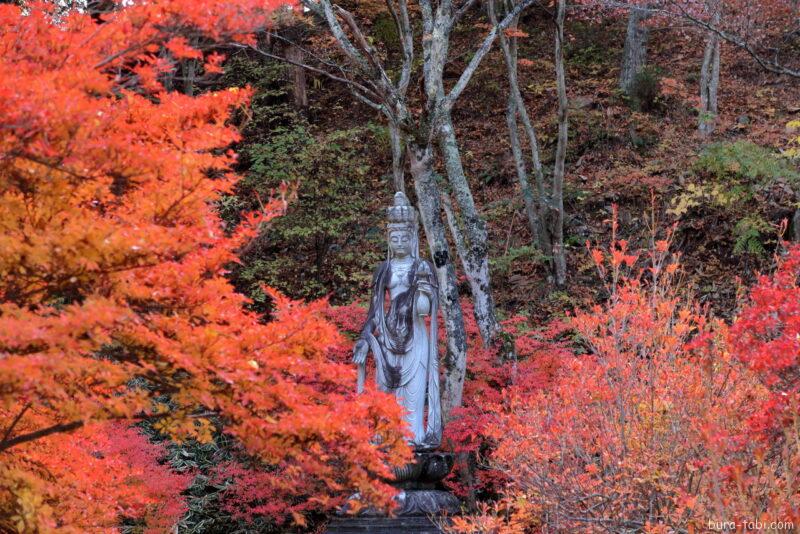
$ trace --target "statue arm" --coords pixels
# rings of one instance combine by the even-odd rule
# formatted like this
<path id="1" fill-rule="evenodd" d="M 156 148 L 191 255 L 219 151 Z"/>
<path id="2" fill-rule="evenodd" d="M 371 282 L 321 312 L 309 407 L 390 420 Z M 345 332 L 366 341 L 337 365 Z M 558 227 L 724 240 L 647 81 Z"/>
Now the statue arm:
<path id="1" fill-rule="evenodd" d="M 353 352 L 353 362 L 358 365 L 365 365 L 367 357 L 369 348 L 368 342 L 362 338 L 357 341 L 354 347 Z"/>
<path id="2" fill-rule="evenodd" d="M 353 362 L 359 365 L 364 365 L 366 361 L 369 349 L 369 345 L 368 338 L 373 334 L 375 326 L 374 321 L 373 307 L 371 304 L 367 319 L 362 329 L 359 337 L 355 344 L 353 351 Z"/>
<path id="3" fill-rule="evenodd" d="M 373 333 L 376 327 L 375 320 L 375 311 L 378 300 L 377 295 L 380 291 L 379 284 L 381 274 L 385 266 L 385 262 L 377 266 L 374 273 L 372 283 L 372 288 L 373 292 L 371 296 L 370 306 L 368 311 L 367 318 L 356 343 L 353 350 L 353 361 L 358 365 L 364 365 L 369 351 L 369 344 L 368 339 Z"/>
<path id="4" fill-rule="evenodd" d="M 375 320 L 376 308 L 379 304 L 378 293 L 382 292 L 379 287 L 381 275 L 385 267 L 386 262 L 383 262 L 378 265 L 373 274 L 372 283 L 372 293 L 370 299 L 370 305 L 368 311 L 366 320 L 361 330 L 360 336 L 360 340 L 366 340 L 369 335 L 373 333 L 377 325 Z"/>

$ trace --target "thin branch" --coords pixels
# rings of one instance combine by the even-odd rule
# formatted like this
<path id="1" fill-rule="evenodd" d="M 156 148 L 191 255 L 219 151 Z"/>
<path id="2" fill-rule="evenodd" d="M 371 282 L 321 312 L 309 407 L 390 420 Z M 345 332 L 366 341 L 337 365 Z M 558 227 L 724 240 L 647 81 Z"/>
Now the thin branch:
<path id="1" fill-rule="evenodd" d="M 743 50 L 754 59 L 758 65 L 771 73 L 787 75 L 793 77 L 800 77 L 800 70 L 792 69 L 780 63 L 776 58 L 769 60 L 765 58 L 760 54 L 743 38 L 728 32 L 709 22 L 701 19 L 687 11 L 681 4 L 672 0 L 666 0 L 666 3 L 675 6 L 681 13 L 676 13 L 666 9 L 653 7 L 647 7 L 649 11 L 671 18 L 682 18 L 688 21 L 693 25 L 715 34 L 727 42 L 732 44 Z M 614 2 L 609 4 L 612 7 L 630 9 L 639 7 L 626 2 Z"/>
<path id="2" fill-rule="evenodd" d="M 69 423 L 60 423 L 36 431 L 21 435 L 12 439 L 8 439 L 4 438 L 0 443 L 0 453 L 17 445 L 33 441 L 53 434 L 69 432 L 83 427 L 86 423 L 84 420 L 77 420 Z M 144 419 L 149 420 L 161 419 L 172 415 L 171 411 L 159 414 L 135 416 L 131 419 L 138 420 Z M 211 411 L 206 411 L 193 414 L 186 416 L 191 419 L 203 418 L 218 415 L 218 413 Z M 117 420 L 123 418 L 113 418 Z"/>
<path id="3" fill-rule="evenodd" d="M 277 55 L 266 52 L 252 45 L 245 45 L 232 42 L 231 46 L 252 51 L 268 58 L 280 61 L 303 68 L 326 77 L 332 80 L 348 85 L 351 89 L 360 91 L 365 94 L 353 93 L 363 102 L 376 109 L 381 109 L 381 105 L 371 101 L 369 95 L 377 100 L 381 100 L 380 96 L 370 89 L 359 83 L 349 79 L 337 76 L 321 69 Z"/>
<path id="4" fill-rule="evenodd" d="M 381 112 L 386 113 L 386 107 L 383 105 L 372 101 L 357 91 L 355 89 L 351 84 L 348 87 L 354 97 L 366 105 L 376 110 Z"/>
<path id="5" fill-rule="evenodd" d="M 458 9 L 456 11 L 453 17 L 453 25 L 455 25 L 470 8 L 474 5 L 476 0 L 465 0 L 464 4 Z"/>
<path id="6" fill-rule="evenodd" d="M 31 403 L 27 403 L 22 409 L 19 413 L 14 419 L 6 430 L 0 443 L 6 442 L 11 435 L 14 429 L 21 419 L 31 406 Z"/>
<path id="7" fill-rule="evenodd" d="M 97 63 L 92 67 L 95 69 L 99 69 L 119 58 L 135 50 L 144 48 L 147 45 L 155 43 L 157 41 L 154 39 L 150 39 L 142 43 L 138 43 L 131 46 L 109 56 Z"/>
<path id="8" fill-rule="evenodd" d="M 377 52 L 373 46 L 369 43 L 350 12 L 337 5 L 336 10 L 343 19 L 355 37 L 362 50 L 366 55 L 369 62 L 372 66 L 376 75 L 380 79 L 382 88 L 386 92 L 386 96 L 390 99 L 393 99 L 394 88 L 388 75 L 381 64 Z"/>
<path id="9" fill-rule="evenodd" d="M 398 0 L 399 13 L 395 10 L 393 0 L 386 0 L 386 3 L 391 13 L 395 23 L 401 43 L 403 52 L 403 64 L 400 78 L 398 83 L 397 90 L 402 97 L 406 95 L 410 81 L 414 55 L 413 33 L 408 12 L 407 0 Z"/>
<path id="10" fill-rule="evenodd" d="M 84 180 L 88 179 L 88 177 L 70 170 L 64 167 L 60 166 L 60 163 L 51 163 L 34 155 L 16 152 L 11 152 L 0 158 L 0 159 L 15 158 L 23 159 L 42 166 L 54 171 L 63 172 L 63 173 L 78 179 Z"/>
<path id="11" fill-rule="evenodd" d="M 296 42 L 278 33 L 271 32 L 267 32 L 268 36 L 284 42 L 285 43 L 300 50 L 304 56 L 312 57 L 321 64 L 344 71 L 342 67 L 317 55 L 307 48 L 302 46 Z"/>
<path id="12" fill-rule="evenodd" d="M 376 50 L 369 43 L 350 12 L 337 5 L 333 5 L 329 0 L 321 0 L 317 4 L 311 0 L 302 0 L 303 4 L 323 15 L 331 32 L 342 50 L 350 59 L 366 76 L 369 84 L 374 87 L 374 91 L 370 91 L 383 106 L 382 111 L 386 113 L 391 113 L 401 100 L 397 93 L 395 88 L 380 62 Z M 352 33 L 361 49 L 357 48 L 347 35 L 337 19 L 337 15 L 341 17 Z M 374 102 L 370 105 L 376 109 L 380 109 L 381 104 Z"/>
<path id="13" fill-rule="evenodd" d="M 329 0 L 322 0 L 319 2 L 313 2 L 310 0 L 301 0 L 304 5 L 324 18 L 334 37 L 338 41 L 340 46 L 349 59 L 367 73 L 370 71 L 369 63 L 356 48 L 347 36 L 337 19 L 333 11 L 333 7 Z"/>
<path id="14" fill-rule="evenodd" d="M 764 58 L 748 43 L 743 39 L 737 36 L 731 34 L 715 26 L 688 13 L 682 6 L 678 5 L 678 8 L 682 11 L 682 16 L 697 26 L 702 28 L 717 35 L 726 41 L 740 48 L 746 52 L 764 69 L 774 73 L 786 75 L 800 79 L 800 70 L 792 69 L 781 64 L 777 61 L 777 56 L 771 61 Z"/>
<path id="15" fill-rule="evenodd" d="M 39 439 L 56 433 L 67 432 L 80 428 L 84 425 L 84 420 L 79 420 L 68 423 L 57 424 L 43 429 L 18 436 L 12 439 L 4 439 L 0 444 L 0 453 L 14 446 Z"/>
<path id="16" fill-rule="evenodd" d="M 504 19 L 490 31 L 459 78 L 455 85 L 445 99 L 444 106 L 447 112 L 452 108 L 455 102 L 466 87 L 477 68 L 490 49 L 499 32 L 508 28 L 521 13 L 521 12 L 539 0 L 523 0 L 509 11 Z"/>

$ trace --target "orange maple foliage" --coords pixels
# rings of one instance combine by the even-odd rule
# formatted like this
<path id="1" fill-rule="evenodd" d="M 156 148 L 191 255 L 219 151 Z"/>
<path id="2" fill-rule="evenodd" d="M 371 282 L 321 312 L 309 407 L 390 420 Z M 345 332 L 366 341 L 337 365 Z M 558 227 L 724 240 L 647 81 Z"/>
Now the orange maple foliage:
<path id="1" fill-rule="evenodd" d="M 246 298 L 234 292 L 224 275 L 238 248 L 284 207 L 275 199 L 231 233 L 224 230 L 212 206 L 220 191 L 228 191 L 237 178 L 229 169 L 236 155 L 226 148 L 239 137 L 230 119 L 231 110 L 246 104 L 250 91 L 236 88 L 192 97 L 165 90 L 158 80 L 172 67 L 158 52 L 167 49 L 176 58 L 203 58 L 203 53 L 189 45 L 187 34 L 218 40 L 246 40 L 268 21 L 272 1 L 159 0 L 127 4 L 96 19 L 82 13 L 53 14 L 53 4 L 28 4 L 25 14 L 16 6 L 0 5 L 0 360 L 0 530 L 27 532 L 53 530 L 83 532 L 100 524 L 111 528 L 119 515 L 157 503 L 156 492 L 133 490 L 134 479 L 100 474 L 117 467 L 100 459 L 92 469 L 72 469 L 80 458 L 78 440 L 99 440 L 97 421 L 153 418 L 157 429 L 177 439 L 210 440 L 212 428 L 208 413 L 220 414 L 227 432 L 238 438 L 255 458 L 275 468 L 266 476 L 271 483 L 304 495 L 318 490 L 336 496 L 357 489 L 366 500 L 386 506 L 391 491 L 375 479 L 409 454 L 400 429 L 400 409 L 379 395 L 352 397 L 353 371 L 327 358 L 327 350 L 341 340 L 338 331 L 321 315 L 325 303 L 299 304 L 271 291 L 277 311 L 269 324 L 244 309 Z M 103 495 L 96 505 L 77 510 L 75 495 Z M 208 55 L 208 72 L 219 71 L 220 56 Z M 169 403 L 153 402 L 160 395 L 169 395 Z M 370 439 L 377 433 L 384 437 L 379 446 Z M 133 378 L 144 379 L 145 387 L 131 382 Z"/>
<path id="2" fill-rule="evenodd" d="M 535 531 L 581 532 L 638 531 L 658 533 L 706 531 L 711 521 L 784 525 L 800 520 L 796 474 L 800 464 L 797 431 L 800 419 L 795 401 L 796 381 L 770 381 L 770 376 L 796 377 L 796 293 L 800 248 L 791 250 L 775 276 L 761 279 L 741 317 L 730 327 L 678 291 L 679 258 L 669 253 L 670 239 L 653 239 L 651 250 L 633 254 L 624 240 L 614 240 L 608 251 L 591 247 L 590 254 L 609 295 L 608 302 L 575 313 L 569 320 L 587 353 L 562 356 L 561 368 L 548 388 L 526 391 L 508 387 L 501 401 L 492 405 L 498 420 L 483 431 L 495 444 L 489 463 L 508 478 L 503 497 L 494 503 L 482 505 L 475 516 L 455 520 L 452 532 L 521 533 Z"/>
<path id="3" fill-rule="evenodd" d="M 36 448 L 13 460 L 17 467 L 12 478 L 5 479 L 3 485 L 11 484 L 17 500 L 17 510 L 13 517 L 4 517 L 3 532 L 31 530 L 34 525 L 41 531 L 47 531 L 55 518 L 63 530 L 112 531 L 122 518 L 136 521 L 145 527 L 147 532 L 166 532 L 188 508 L 179 495 L 191 482 L 192 473 L 177 473 L 159 462 L 166 452 L 163 446 L 152 444 L 135 429 L 118 422 L 100 422 L 87 425 L 65 439 L 60 435 L 51 435 L 36 442 Z"/>

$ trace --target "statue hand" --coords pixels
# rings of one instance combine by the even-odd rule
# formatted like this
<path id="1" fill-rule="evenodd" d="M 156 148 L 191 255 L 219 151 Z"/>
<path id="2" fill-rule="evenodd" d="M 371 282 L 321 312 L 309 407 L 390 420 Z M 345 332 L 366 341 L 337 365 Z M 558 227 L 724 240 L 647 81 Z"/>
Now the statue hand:
<path id="1" fill-rule="evenodd" d="M 364 365 L 366 361 L 369 345 L 364 339 L 360 339 L 355 345 L 353 352 L 353 362 L 358 365 Z"/>

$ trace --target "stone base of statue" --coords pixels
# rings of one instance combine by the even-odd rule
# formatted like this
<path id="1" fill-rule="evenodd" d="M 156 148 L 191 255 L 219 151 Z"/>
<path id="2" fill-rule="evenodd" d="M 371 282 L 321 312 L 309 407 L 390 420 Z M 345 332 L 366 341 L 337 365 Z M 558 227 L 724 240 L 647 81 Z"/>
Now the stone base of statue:
<path id="1" fill-rule="evenodd" d="M 394 513 L 398 516 L 429 515 L 441 515 L 458 513 L 460 509 L 460 502 L 453 494 L 443 488 L 442 481 L 450 472 L 453 466 L 454 457 L 452 453 L 435 452 L 415 452 L 415 461 L 402 468 L 395 470 L 395 479 L 392 484 L 402 489 L 397 497 L 398 507 Z"/>
<path id="2" fill-rule="evenodd" d="M 393 512 L 393 517 L 388 517 L 383 513 L 373 508 L 363 508 L 356 516 L 348 516 L 346 507 L 338 513 L 339 517 L 332 521 L 327 532 L 331 534 L 354 534 L 359 532 L 432 534 L 441 532 L 437 524 L 444 521 L 446 517 L 460 512 L 461 503 L 454 495 L 443 487 L 442 481 L 449 473 L 453 466 L 453 454 L 444 452 L 415 452 L 415 461 L 395 471 L 395 478 L 391 483 L 401 491 L 396 497 L 397 506 Z"/>
<path id="3" fill-rule="evenodd" d="M 443 534 L 439 524 L 447 520 L 434 522 L 430 518 L 422 516 L 406 516 L 404 517 L 336 517 L 329 524 L 326 533 L 331 534 Z"/>

